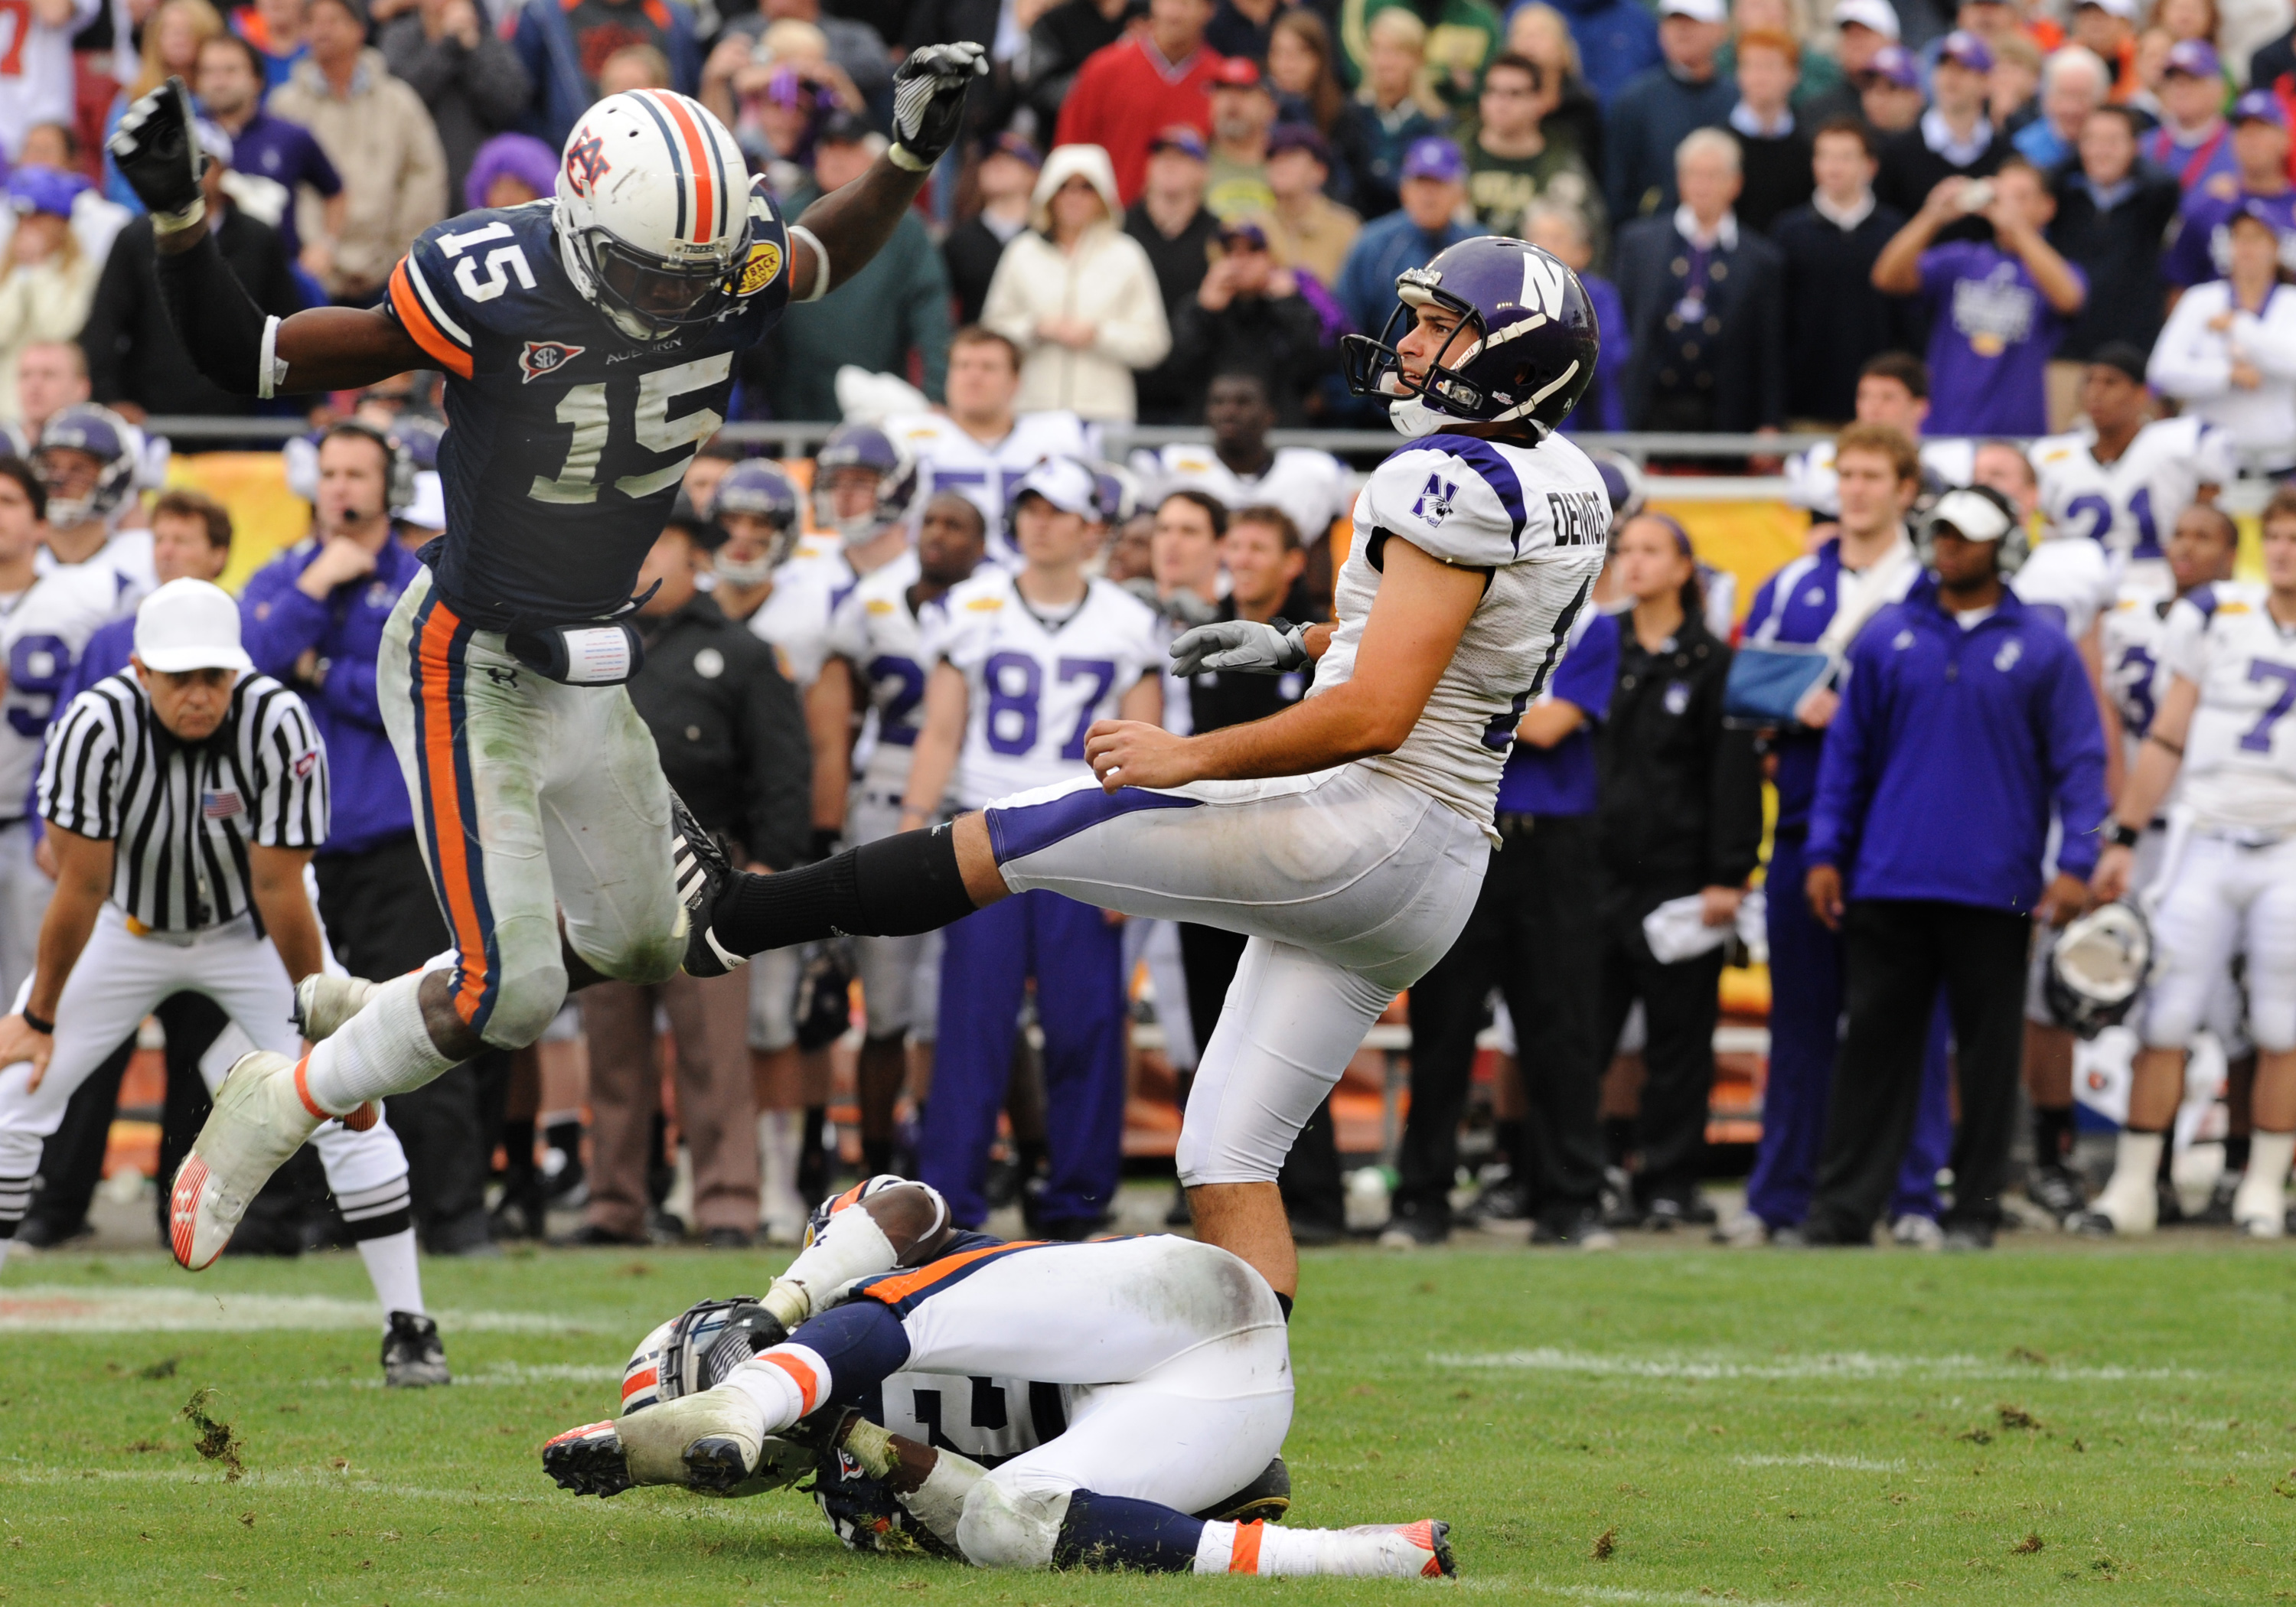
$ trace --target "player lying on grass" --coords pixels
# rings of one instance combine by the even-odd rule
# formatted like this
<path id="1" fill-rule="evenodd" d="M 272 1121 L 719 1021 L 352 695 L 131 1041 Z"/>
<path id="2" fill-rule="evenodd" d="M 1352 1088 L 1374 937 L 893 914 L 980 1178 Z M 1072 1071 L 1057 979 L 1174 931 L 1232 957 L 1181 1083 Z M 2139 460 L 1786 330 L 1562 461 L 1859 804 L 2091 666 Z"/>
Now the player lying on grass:
<path id="1" fill-rule="evenodd" d="M 927 1186 L 883 1177 L 832 1201 L 807 1249 L 763 1300 L 702 1335 L 712 1366 L 693 1367 L 689 1342 L 667 1343 L 653 1366 L 645 1345 L 625 1380 L 623 1416 L 567 1431 L 544 1447 L 545 1469 L 565 1488 L 606 1496 L 641 1483 L 740 1496 L 785 1486 L 824 1461 L 824 1503 L 842 1531 L 857 1508 L 845 1474 L 879 1480 L 917 1540 L 983 1567 L 1125 1567 L 1146 1571 L 1436 1577 L 1454 1571 L 1443 1522 L 1292 1530 L 1215 1514 L 1261 1508 L 1290 1421 L 1293 1394 L 1284 1319 L 1266 1281 L 1226 1250 L 1165 1234 L 1079 1243 L 1010 1243 L 951 1228 L 942 1198 Z M 1035 1433 L 1052 1433 L 993 1466 L 891 1431 L 859 1409 L 896 1378 L 943 1374 L 948 1386 L 1027 1380 Z M 1057 1406 L 1039 1408 L 1043 1386 L 1057 1386 Z"/>

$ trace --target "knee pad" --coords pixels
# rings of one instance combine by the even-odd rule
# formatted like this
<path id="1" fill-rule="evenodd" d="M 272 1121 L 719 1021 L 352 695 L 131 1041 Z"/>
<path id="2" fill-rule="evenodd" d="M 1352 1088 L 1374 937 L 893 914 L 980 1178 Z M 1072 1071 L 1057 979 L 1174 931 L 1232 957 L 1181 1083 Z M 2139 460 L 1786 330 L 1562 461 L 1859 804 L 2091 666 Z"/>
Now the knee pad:
<path id="1" fill-rule="evenodd" d="M 504 976 L 480 1034 L 489 1046 L 509 1049 L 523 1048 L 537 1040 L 549 1027 L 565 999 L 568 978 L 562 965 L 554 961 Z"/>
<path id="2" fill-rule="evenodd" d="M 2207 1003 L 2207 980 L 2171 972 L 2157 978 L 2148 990 L 2144 1002 L 2141 1038 L 2146 1049 L 2185 1049 L 2201 1027 Z"/>
<path id="3" fill-rule="evenodd" d="M 583 954 L 584 960 L 603 974 L 636 986 L 652 986 L 668 981 L 680 972 L 686 950 L 690 922 L 682 906 L 671 928 L 662 932 L 632 936 L 617 953 L 602 957 Z"/>
<path id="4" fill-rule="evenodd" d="M 967 1562 L 977 1566 L 1043 1570 L 1050 1567 L 1070 1504 L 1070 1490 L 1008 1490 L 993 1474 L 977 1484 L 967 1496 L 956 1529 L 957 1543 Z"/>

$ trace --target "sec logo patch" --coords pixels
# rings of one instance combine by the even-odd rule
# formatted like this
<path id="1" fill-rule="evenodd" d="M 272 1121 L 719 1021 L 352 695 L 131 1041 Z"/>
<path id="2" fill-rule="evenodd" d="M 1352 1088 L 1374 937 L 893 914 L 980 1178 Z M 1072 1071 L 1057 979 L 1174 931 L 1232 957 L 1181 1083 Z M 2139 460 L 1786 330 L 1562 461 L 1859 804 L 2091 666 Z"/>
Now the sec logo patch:
<path id="1" fill-rule="evenodd" d="M 586 348 L 554 341 L 527 341 L 519 360 L 524 383 L 531 383 L 535 379 L 555 372 L 583 354 Z"/>
<path id="2" fill-rule="evenodd" d="M 783 259 L 781 249 L 772 242 L 759 242 L 753 247 L 743 266 L 736 289 L 736 294 L 746 297 L 757 293 L 771 283 L 780 270 Z"/>

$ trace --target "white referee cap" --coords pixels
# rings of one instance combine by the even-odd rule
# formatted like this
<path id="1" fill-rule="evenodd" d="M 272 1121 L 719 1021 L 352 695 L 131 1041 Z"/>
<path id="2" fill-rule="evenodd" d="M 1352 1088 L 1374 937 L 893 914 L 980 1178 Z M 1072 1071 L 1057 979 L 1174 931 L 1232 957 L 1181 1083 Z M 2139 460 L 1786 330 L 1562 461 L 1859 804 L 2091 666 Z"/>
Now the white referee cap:
<path id="1" fill-rule="evenodd" d="M 167 673 L 183 673 L 203 668 L 253 669 L 254 665 L 242 646 L 240 611 L 231 595 L 209 581 L 187 578 L 167 583 L 147 596 L 137 610 L 134 635 L 134 651 L 147 669 Z"/>

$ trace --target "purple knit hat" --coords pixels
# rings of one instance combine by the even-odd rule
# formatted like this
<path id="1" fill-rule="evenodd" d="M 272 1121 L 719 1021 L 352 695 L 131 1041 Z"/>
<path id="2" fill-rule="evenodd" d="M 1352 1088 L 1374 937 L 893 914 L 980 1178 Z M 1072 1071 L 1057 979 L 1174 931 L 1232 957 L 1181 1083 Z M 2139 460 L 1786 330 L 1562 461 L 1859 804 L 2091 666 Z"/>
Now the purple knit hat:
<path id="1" fill-rule="evenodd" d="M 486 195 L 496 179 L 505 175 L 520 180 L 545 200 L 554 194 L 558 158 L 549 146 L 530 135 L 506 132 L 489 140 L 477 152 L 464 185 L 464 201 L 472 209 L 487 206 Z"/>

